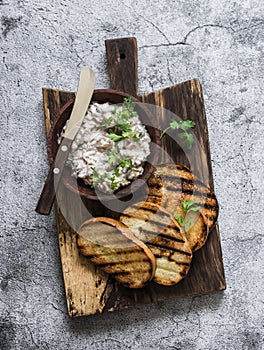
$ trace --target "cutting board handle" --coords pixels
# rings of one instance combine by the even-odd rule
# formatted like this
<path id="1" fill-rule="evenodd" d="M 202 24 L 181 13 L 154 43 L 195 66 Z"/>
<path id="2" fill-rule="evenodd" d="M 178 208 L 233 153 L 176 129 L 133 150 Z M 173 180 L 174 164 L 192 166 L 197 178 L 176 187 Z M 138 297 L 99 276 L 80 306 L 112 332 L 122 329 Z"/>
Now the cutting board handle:
<path id="1" fill-rule="evenodd" d="M 138 93 L 138 65 L 137 44 L 137 40 L 133 36 L 128 38 L 112 39 L 105 40 L 106 52 L 108 64 L 108 68 L 110 79 L 110 85 L 112 89 L 122 91 L 127 93 L 133 96 L 137 97 Z"/>

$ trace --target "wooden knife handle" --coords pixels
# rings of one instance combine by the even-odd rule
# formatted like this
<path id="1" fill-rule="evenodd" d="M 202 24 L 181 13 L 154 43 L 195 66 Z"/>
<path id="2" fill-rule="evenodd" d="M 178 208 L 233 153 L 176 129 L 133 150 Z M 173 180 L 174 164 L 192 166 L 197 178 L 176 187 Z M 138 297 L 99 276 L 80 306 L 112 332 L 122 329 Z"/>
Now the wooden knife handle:
<path id="1" fill-rule="evenodd" d="M 36 211 L 40 214 L 47 215 L 49 215 L 52 207 L 55 196 L 54 182 L 54 178 L 53 167 L 50 167 L 50 169 L 43 188 L 39 199 L 36 207 Z"/>
<path id="2" fill-rule="evenodd" d="M 131 95 L 136 97 L 138 93 L 138 65 L 137 46 L 137 42 L 135 37 L 129 37 L 131 38 L 111 39 L 105 41 L 107 59 L 108 61 L 108 67 L 110 78 L 110 84 L 111 88 L 117 90 L 125 92 Z"/>
<path id="3" fill-rule="evenodd" d="M 49 215 L 55 198 L 55 183 L 57 188 L 58 187 L 63 171 L 66 162 L 71 148 L 72 140 L 65 138 L 63 138 L 57 152 L 56 159 L 54 163 L 51 166 L 47 177 L 42 191 L 38 202 L 36 208 L 37 213 L 45 215 Z"/>

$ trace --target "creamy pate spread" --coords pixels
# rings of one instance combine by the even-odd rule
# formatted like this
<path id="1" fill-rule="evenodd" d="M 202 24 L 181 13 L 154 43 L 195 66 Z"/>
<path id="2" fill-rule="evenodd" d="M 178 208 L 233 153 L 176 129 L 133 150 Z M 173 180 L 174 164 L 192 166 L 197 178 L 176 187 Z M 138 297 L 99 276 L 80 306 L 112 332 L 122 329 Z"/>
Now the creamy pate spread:
<path id="1" fill-rule="evenodd" d="M 72 170 L 72 175 L 83 180 L 88 185 L 105 193 L 111 193 L 123 186 L 127 185 L 142 174 L 144 170 L 143 166 L 150 152 L 150 137 L 145 127 L 141 122 L 137 113 L 134 109 L 134 101 L 131 99 L 124 99 L 124 103 L 119 105 L 115 105 L 107 103 L 100 104 L 95 102 L 90 105 L 86 115 L 72 145 L 71 151 L 68 159 L 68 163 Z"/>

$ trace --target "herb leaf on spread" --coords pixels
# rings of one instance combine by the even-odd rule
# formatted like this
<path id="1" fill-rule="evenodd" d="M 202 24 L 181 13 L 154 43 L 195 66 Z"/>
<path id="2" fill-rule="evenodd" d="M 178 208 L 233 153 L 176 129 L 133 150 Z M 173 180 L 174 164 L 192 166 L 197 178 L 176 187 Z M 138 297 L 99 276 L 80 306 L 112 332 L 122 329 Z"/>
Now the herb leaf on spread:
<path id="1" fill-rule="evenodd" d="M 194 128 L 196 124 L 196 123 L 190 120 L 186 120 L 180 121 L 172 120 L 167 128 L 164 129 L 160 136 L 160 140 L 170 129 L 173 130 L 177 130 L 178 141 L 181 147 L 189 151 L 192 147 L 194 142 L 194 138 L 192 134 L 190 133 L 190 129 Z"/>
<path id="2" fill-rule="evenodd" d="M 108 160 L 110 164 L 115 164 L 117 163 L 119 158 L 119 154 L 115 153 L 113 153 L 109 152 L 108 154 L 107 152 L 108 158 Z"/>
<path id="3" fill-rule="evenodd" d="M 127 111 L 130 115 L 130 118 L 134 117 L 135 115 L 136 117 L 136 113 L 134 109 L 135 107 L 135 102 L 133 98 L 129 97 L 130 98 L 124 98 L 124 106 Z"/>
<path id="4" fill-rule="evenodd" d="M 133 163 L 131 158 L 124 158 L 124 160 L 123 158 L 119 164 L 120 167 L 124 169 L 124 168 L 131 169 L 133 168 Z"/>
<path id="5" fill-rule="evenodd" d="M 128 137 L 131 137 L 137 140 L 141 139 L 137 136 L 137 134 L 131 130 L 123 130 L 119 127 L 116 132 L 113 132 L 111 128 L 109 135 L 109 138 L 115 142 L 122 141 L 120 140 L 124 139 Z M 121 130 L 121 135 L 117 134 L 117 132 L 120 132 Z M 128 129 L 127 127 L 126 129 Z M 115 128 L 116 130 L 116 127 Z"/>
<path id="6" fill-rule="evenodd" d="M 108 160 L 110 164 L 117 164 L 117 165 L 114 169 L 114 173 L 109 173 L 99 174 L 93 167 L 93 172 L 90 176 L 93 180 L 91 187 L 94 188 L 99 184 L 105 182 L 103 181 L 107 181 L 110 182 L 110 186 L 112 190 L 114 190 L 118 189 L 120 184 L 129 182 L 127 181 L 129 180 L 118 178 L 123 169 L 125 173 L 130 170 L 133 169 L 133 162 L 131 158 L 120 158 L 122 154 L 118 154 L 118 150 L 116 149 L 114 153 L 108 153 Z"/>
<path id="7" fill-rule="evenodd" d="M 117 142 L 123 139 L 123 136 L 122 135 L 118 135 L 112 132 L 110 133 L 109 134 L 109 138 L 115 142 Z"/>
<path id="8" fill-rule="evenodd" d="M 116 190 L 118 189 L 120 184 L 123 183 L 127 183 L 128 181 L 124 179 L 119 180 L 114 177 L 116 176 L 112 176 L 111 179 L 111 188 L 112 190 Z"/>
<path id="9" fill-rule="evenodd" d="M 122 104 L 114 104 L 107 102 L 103 103 L 93 102 L 88 109 L 80 129 L 73 142 L 67 163 L 71 168 L 71 174 L 93 188 L 95 187 L 104 193 L 113 193 L 113 189 L 115 190 L 130 183 L 144 172 L 144 163 L 150 153 L 150 145 L 151 139 L 137 112 L 137 107 L 133 98 L 125 98 Z M 118 142 L 124 140 L 123 142 Z"/>
<path id="10" fill-rule="evenodd" d="M 187 201 L 182 201 L 181 204 L 183 210 L 183 214 L 182 216 L 178 215 L 175 214 L 174 217 L 175 219 L 184 230 L 185 232 L 188 230 L 188 226 L 192 225 L 191 224 L 191 221 L 187 219 L 186 218 L 187 214 L 191 212 L 195 212 L 201 209 L 202 208 L 201 204 L 200 206 L 196 200 L 185 200 Z"/>
<path id="11" fill-rule="evenodd" d="M 118 112 L 115 111 L 113 116 L 109 118 L 104 124 L 104 126 L 108 126 L 107 130 L 109 134 L 109 138 L 115 142 L 118 142 L 126 138 L 131 137 L 139 141 L 139 136 L 133 130 L 129 120 L 137 115 L 136 111 L 134 110 L 135 104 L 133 98 L 124 98 L 124 102 L 122 106 L 122 110 Z"/>
<path id="12" fill-rule="evenodd" d="M 100 174 L 94 169 L 93 168 L 93 173 L 89 176 L 93 179 L 93 183 L 91 185 L 92 188 L 95 188 L 98 184 L 103 182 L 105 179 L 109 179 L 110 177 L 111 176 L 107 173 L 102 174 L 98 175 Z"/>

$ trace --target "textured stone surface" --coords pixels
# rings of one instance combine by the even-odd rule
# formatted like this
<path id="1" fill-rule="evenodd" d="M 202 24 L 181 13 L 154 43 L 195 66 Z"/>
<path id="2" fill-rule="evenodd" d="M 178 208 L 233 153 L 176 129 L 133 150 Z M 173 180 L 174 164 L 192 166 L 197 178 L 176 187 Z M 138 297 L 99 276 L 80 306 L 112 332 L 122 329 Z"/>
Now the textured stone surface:
<path id="1" fill-rule="evenodd" d="M 0 307 L 0 349 L 186 349 L 191 350 L 208 349 L 263 349 L 264 337 L 263 279 L 264 269 L 263 258 L 264 192 L 263 188 L 264 166 L 263 134 L 264 130 L 263 85 L 264 5 L 262 0 L 149 1 L 145 0 L 116 2 L 108 1 L 61 0 L 57 2 L 49 0 L 0 0 L 0 15 L 1 79 L 0 83 L 1 157 Z M 228 289 L 223 293 L 171 301 L 105 315 L 71 320 L 67 315 L 54 217 L 41 217 L 33 211 L 48 168 L 41 91 L 42 86 L 75 90 L 80 66 L 91 65 L 97 74 L 97 87 L 109 87 L 109 80 L 107 75 L 104 42 L 105 38 L 137 36 L 139 49 L 139 92 L 146 92 L 195 77 L 199 78 L 203 85 L 210 137 L 216 191 L 221 207 L 219 222 Z"/>

